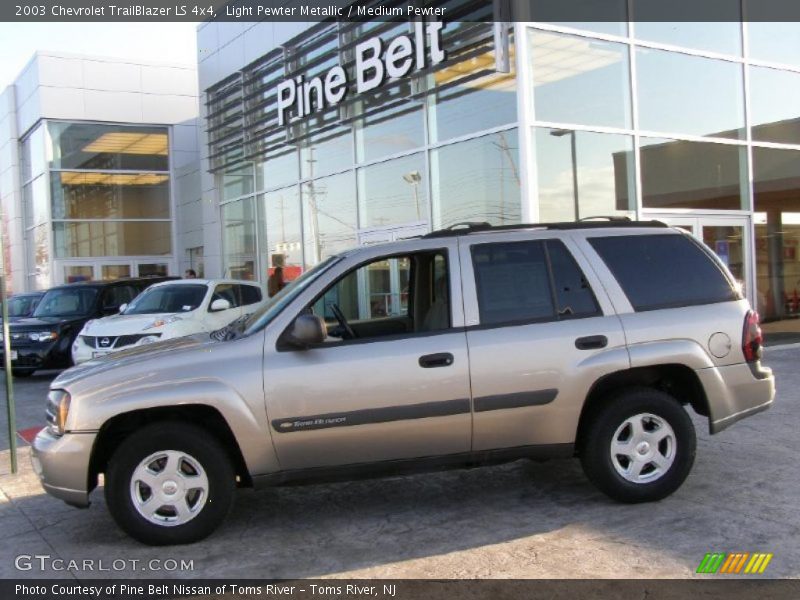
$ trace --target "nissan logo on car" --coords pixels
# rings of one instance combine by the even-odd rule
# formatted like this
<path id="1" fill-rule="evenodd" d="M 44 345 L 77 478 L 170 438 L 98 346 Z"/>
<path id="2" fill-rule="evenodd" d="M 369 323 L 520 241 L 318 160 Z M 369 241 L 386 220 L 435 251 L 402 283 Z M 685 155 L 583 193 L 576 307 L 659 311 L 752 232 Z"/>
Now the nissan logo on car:
<path id="1" fill-rule="evenodd" d="M 110 339 L 107 337 L 105 337 L 100 340 L 100 345 L 103 347 L 108 347 L 110 344 Z"/>

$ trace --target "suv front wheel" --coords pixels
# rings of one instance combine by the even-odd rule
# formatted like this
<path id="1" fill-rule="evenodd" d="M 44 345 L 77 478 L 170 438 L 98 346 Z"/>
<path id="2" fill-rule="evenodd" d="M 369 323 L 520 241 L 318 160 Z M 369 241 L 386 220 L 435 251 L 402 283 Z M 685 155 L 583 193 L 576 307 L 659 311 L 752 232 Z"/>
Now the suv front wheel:
<path id="1" fill-rule="evenodd" d="M 224 449 L 209 432 L 196 426 L 180 423 L 164 422 L 150 425 L 140 429 L 123 441 L 110 460 L 106 475 L 105 496 L 111 514 L 120 527 L 135 539 L 150 545 L 167 545 L 191 543 L 205 538 L 216 529 L 226 516 L 232 503 L 235 486 L 235 475 L 230 461 Z"/>
<path id="2" fill-rule="evenodd" d="M 649 388 L 635 388 L 618 393 L 604 407 L 593 413 L 582 444 L 581 459 L 585 473 L 592 483 L 610 497 L 620 502 L 633 503 L 660 500 L 677 490 L 688 476 L 694 461 L 696 446 L 696 434 L 690 417 L 676 399 L 664 392 Z"/>

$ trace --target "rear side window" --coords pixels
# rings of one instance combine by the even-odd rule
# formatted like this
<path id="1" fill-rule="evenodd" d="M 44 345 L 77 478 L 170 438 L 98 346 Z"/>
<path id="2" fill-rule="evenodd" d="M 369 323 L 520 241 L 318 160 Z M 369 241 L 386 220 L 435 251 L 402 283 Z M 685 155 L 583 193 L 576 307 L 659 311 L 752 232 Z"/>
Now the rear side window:
<path id="1" fill-rule="evenodd" d="M 257 287 L 248 285 L 238 285 L 242 305 L 248 305 L 260 302 L 262 298 L 261 290 Z"/>
<path id="2" fill-rule="evenodd" d="M 551 240 L 546 242 L 539 241 L 481 244 L 471 247 L 475 274 L 481 325 L 494 325 L 521 322 L 549 321 L 566 318 L 593 316 L 600 313 L 593 294 L 578 266 L 560 241 Z"/>
<path id="3" fill-rule="evenodd" d="M 706 251 L 688 236 L 680 235 L 636 235 L 592 238 L 588 240 L 612 272 L 636 311 L 716 303 L 738 299 L 738 294 L 727 277 Z"/>

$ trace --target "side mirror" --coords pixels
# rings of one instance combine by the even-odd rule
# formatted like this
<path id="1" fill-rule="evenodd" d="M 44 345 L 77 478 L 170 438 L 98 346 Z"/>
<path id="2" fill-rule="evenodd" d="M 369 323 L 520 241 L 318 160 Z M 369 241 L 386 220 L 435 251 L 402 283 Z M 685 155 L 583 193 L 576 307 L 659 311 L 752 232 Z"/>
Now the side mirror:
<path id="1" fill-rule="evenodd" d="M 128 306 L 128 304 L 127 303 L 123 303 L 119 308 L 119 313 L 123 313 L 125 311 Z"/>
<path id="2" fill-rule="evenodd" d="M 212 312 L 218 312 L 230 309 L 231 305 L 229 301 L 225 299 L 219 299 L 215 300 L 211 303 L 210 310 Z"/>
<path id="3" fill-rule="evenodd" d="M 302 349 L 307 349 L 312 346 L 323 343 L 327 336 L 327 328 L 324 320 L 316 315 L 308 314 L 300 314 L 296 319 L 285 335 L 284 340 L 290 345 Z"/>

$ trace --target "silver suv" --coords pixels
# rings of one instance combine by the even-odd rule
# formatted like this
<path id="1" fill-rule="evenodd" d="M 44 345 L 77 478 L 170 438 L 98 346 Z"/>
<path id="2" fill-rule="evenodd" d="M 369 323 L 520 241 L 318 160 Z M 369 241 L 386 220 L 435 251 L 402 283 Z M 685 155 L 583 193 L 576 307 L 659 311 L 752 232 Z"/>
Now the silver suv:
<path id="1" fill-rule="evenodd" d="M 775 392 L 772 372 L 760 364 L 762 339 L 757 317 L 721 260 L 695 238 L 657 222 L 594 222 L 506 227 L 473 224 L 385 245 L 362 247 L 325 260 L 289 285 L 260 311 L 217 332 L 165 341 L 91 361 L 61 374 L 51 385 L 47 406 L 48 427 L 35 438 L 33 460 L 45 490 L 72 505 L 86 507 L 102 473 L 108 507 L 120 528 L 147 544 L 178 544 L 203 539 L 222 522 L 232 503 L 235 488 L 481 464 L 525 458 L 579 457 L 589 479 L 608 496 L 623 502 L 655 501 L 675 491 L 687 477 L 695 457 L 696 435 L 686 406 L 708 419 L 711 434 L 770 406 Z"/>

